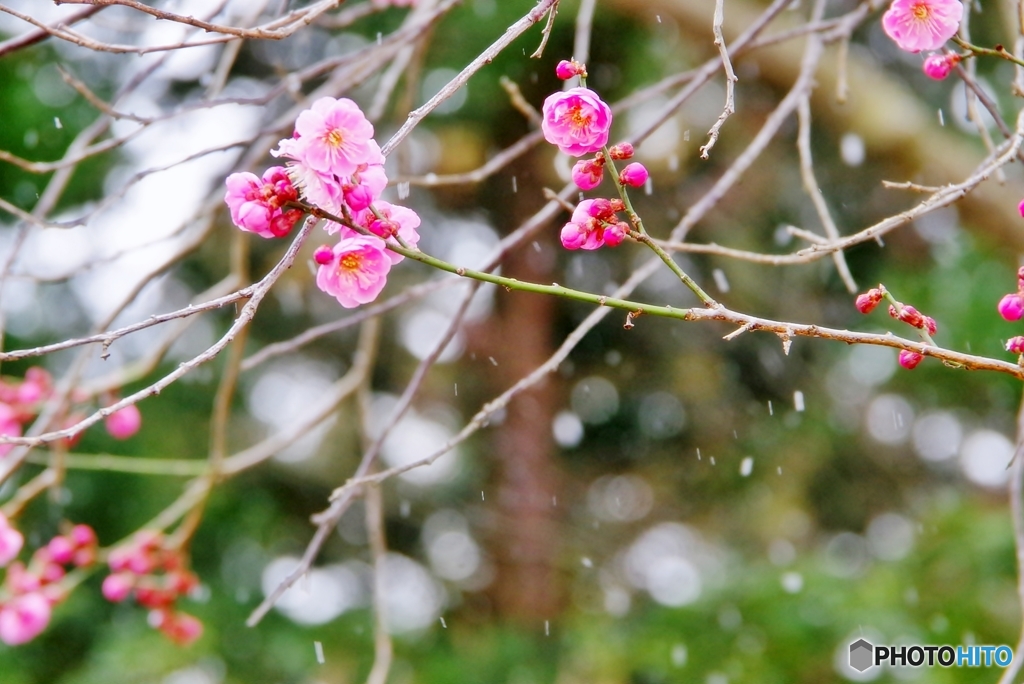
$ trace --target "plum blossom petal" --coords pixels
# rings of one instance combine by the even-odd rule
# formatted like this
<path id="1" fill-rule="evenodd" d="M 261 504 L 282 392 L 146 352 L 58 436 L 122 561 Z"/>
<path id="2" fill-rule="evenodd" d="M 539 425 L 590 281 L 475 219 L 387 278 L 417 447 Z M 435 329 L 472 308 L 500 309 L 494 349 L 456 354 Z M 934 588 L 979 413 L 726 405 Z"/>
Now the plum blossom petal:
<path id="1" fill-rule="evenodd" d="M 353 308 L 372 301 L 379 295 L 386 283 L 386 277 L 392 265 L 391 260 L 385 252 L 384 243 L 378 238 L 355 234 L 344 238 L 331 249 L 332 259 L 325 263 L 321 263 L 317 272 L 316 283 L 321 290 L 335 297 L 344 308 Z"/>
<path id="2" fill-rule="evenodd" d="M 938 50 L 958 31 L 963 12 L 963 6 L 959 0 L 894 0 L 883 16 L 882 23 L 884 30 L 897 44 L 903 50 L 914 53 L 924 50 Z"/>

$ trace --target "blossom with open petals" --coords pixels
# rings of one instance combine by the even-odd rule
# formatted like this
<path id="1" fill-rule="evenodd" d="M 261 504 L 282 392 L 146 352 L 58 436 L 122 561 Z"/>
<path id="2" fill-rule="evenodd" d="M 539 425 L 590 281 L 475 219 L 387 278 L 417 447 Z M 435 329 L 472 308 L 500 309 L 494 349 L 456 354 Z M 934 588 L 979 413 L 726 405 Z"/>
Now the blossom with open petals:
<path id="1" fill-rule="evenodd" d="M 372 301 L 383 291 L 392 262 L 385 252 L 384 244 L 379 238 L 357 235 L 345 237 L 332 248 L 318 249 L 315 258 L 319 266 L 316 279 L 317 287 L 335 297 L 344 308 L 353 308 Z"/>
<path id="2" fill-rule="evenodd" d="M 957 33 L 963 12 L 963 6 L 959 0 L 894 0 L 883 16 L 882 23 L 884 30 L 897 44 L 903 50 L 915 53 L 924 50 L 938 50 Z"/>
<path id="3" fill-rule="evenodd" d="M 555 93 L 547 97 L 542 108 L 542 129 L 545 139 L 550 143 L 558 146 L 561 151 L 577 157 L 598 151 L 607 144 L 612 121 L 611 109 L 594 91 L 581 87 L 576 87 L 565 91 Z"/>
<path id="4" fill-rule="evenodd" d="M 375 131 L 373 127 L 355 102 L 346 98 L 339 99 L 325 97 L 316 100 L 310 108 L 300 113 L 296 121 L 294 142 L 282 143 L 282 150 L 317 171 L 338 176 L 350 176 L 361 164 L 368 163 L 374 158 L 374 148 L 369 145 Z"/>

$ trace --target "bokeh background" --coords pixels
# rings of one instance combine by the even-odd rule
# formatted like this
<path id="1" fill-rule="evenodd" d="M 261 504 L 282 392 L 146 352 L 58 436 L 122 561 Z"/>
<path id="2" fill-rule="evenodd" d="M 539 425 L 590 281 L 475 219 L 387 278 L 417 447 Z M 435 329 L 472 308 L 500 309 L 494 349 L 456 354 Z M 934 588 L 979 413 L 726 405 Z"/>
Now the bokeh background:
<path id="1" fill-rule="evenodd" d="M 849 671 L 845 649 L 859 635 L 877 643 L 1014 644 L 1021 628 L 1007 483 L 1020 387 L 1014 379 L 948 368 L 929 359 L 911 373 L 897 367 L 895 350 L 797 338 L 787 356 L 775 336 L 752 333 L 725 342 L 726 327 L 642 318 L 631 331 L 613 314 L 585 337 L 554 375 L 448 456 L 386 483 L 387 607 L 396 650 L 390 683 L 612 684 L 864 681 L 993 682 L 996 668 Z M 0 647 L 0 683 L 9 684 L 161 683 L 170 684 L 344 683 L 365 680 L 373 659 L 369 551 L 361 502 L 348 511 L 312 570 L 255 629 L 244 619 L 300 556 L 313 531 L 309 519 L 359 462 L 356 403 L 349 401 L 327 424 L 260 467 L 219 485 L 192 543 L 192 561 L 203 587 L 181 606 L 206 624 L 202 640 L 183 650 L 146 626 L 145 610 L 102 600 L 99 571 L 61 605 L 48 632 L 22 648 Z M 135 182 L 132 176 L 212 146 L 246 141 L 302 96 L 302 91 L 182 115 L 79 167 L 52 217 L 69 218 L 108 202 L 85 227 L 34 231 L 0 303 L 7 317 L 7 350 L 81 335 L 173 247 L 188 240 L 191 217 L 239 166 L 239 145 Z M 817 73 L 812 142 L 818 181 L 842 232 L 851 233 L 919 202 L 915 193 L 883 187 L 882 180 L 940 184 L 964 178 L 986 151 L 965 116 L 963 84 L 929 81 L 920 72 L 921 56 L 902 53 L 883 34 L 874 11 L 849 45 L 847 102 L 835 100 L 838 46 L 829 47 Z M 469 266 L 544 204 L 543 187 L 562 188 L 569 165 L 543 144 L 483 182 L 433 189 L 416 186 L 416 176 L 468 172 L 532 129 L 498 83 L 506 76 L 535 107 L 559 85 L 552 67 L 572 54 L 577 1 L 564 0 L 543 58 L 531 59 L 541 28 L 528 32 L 425 121 L 389 160 L 389 174 L 414 181 L 388 190 L 422 215 L 422 249 Z M 1012 167 L 970 197 L 846 254 L 862 290 L 879 282 L 938 321 L 943 346 L 1003 358 L 1002 341 L 1021 330 L 997 316 L 994 303 L 1014 286 L 1021 239 L 1019 170 Z M 591 307 L 488 286 L 381 454 L 388 466 L 418 458 L 453 435 L 480 407 L 548 356 Z M 649 231 L 662 237 L 738 156 L 792 84 L 804 44 L 798 38 L 737 58 L 737 106 L 708 162 L 697 154 L 725 99 L 720 75 L 637 149 L 652 173 L 652 191 L 635 199 Z M 55 160 L 98 112 L 60 78 L 60 66 L 107 99 L 145 57 L 100 53 L 52 40 L 0 58 L 0 147 L 30 160 Z M 593 26 L 589 85 L 611 102 L 714 56 L 710 0 L 600 0 Z M 829 259 L 783 268 L 691 254 L 678 258 L 688 272 L 731 308 L 771 318 L 908 335 L 881 311 L 862 317 Z M 693 230 L 688 239 L 775 254 L 800 248 L 784 227 L 821 228 L 800 179 L 794 116 L 726 200 Z M 233 451 L 301 417 L 350 365 L 358 330 L 351 327 L 243 373 L 230 424 Z M 32 547 L 50 538 L 63 518 L 91 524 L 109 546 L 132 532 L 177 498 L 188 478 L 73 469 L 62 497 L 40 497 L 20 520 Z M 528 0 L 466 0 L 438 23 L 376 127 L 381 140 L 533 5 Z M 145 428 L 127 443 L 90 430 L 76 452 L 203 461 L 220 359 L 141 405 Z M 283 41 L 245 42 L 225 87 L 224 96 L 256 98 L 302 66 L 366 46 L 397 27 L 409 10 L 393 8 L 337 30 L 314 25 Z M 384 318 L 369 413 L 382 421 L 453 311 L 453 287 L 401 307 Z M 645 258 L 635 244 L 593 253 L 567 253 L 556 243 L 560 217 L 503 264 L 503 274 L 608 293 Z M 146 286 L 120 323 L 179 307 L 227 273 L 235 233 L 223 209 L 193 251 Z M 247 340 L 250 352 L 345 315 L 298 263 L 262 306 Z M 203 94 L 221 46 L 177 53 L 120 106 L 139 115 L 175 111 Z M 172 27 L 115 7 L 92 22 L 109 39 L 131 44 L 176 39 Z M 204 316 L 168 353 L 149 382 L 211 343 L 229 326 L 232 310 Z M 49 177 L 0 163 L 0 197 L 30 211 Z M 978 77 L 1014 121 L 1010 64 L 980 61 Z M 149 330 L 117 342 L 90 375 L 142 357 L 158 336 Z M 684 307 L 696 302 L 667 272 L 640 287 L 637 298 Z M 971 15 L 975 43 L 1010 42 L 999 7 Z M 726 38 L 735 37 L 767 4 L 757 0 L 726 0 Z M 280 258 L 285 246 L 248 236 L 250 273 L 259 278 Z M 614 135 L 624 138 L 647 123 L 657 100 L 618 115 Z M 395 270 L 386 295 L 436 275 L 408 262 Z M 796 0 L 768 33 L 805 21 L 809 3 Z M 42 466 L 28 465 L 0 489 L 1 501 Z M 379 83 L 372 78 L 344 94 L 366 105 Z M 0 33 L 18 36 L 28 25 L 0 14 Z M 55 9 L 23 1 L 10 5 L 51 18 Z M 17 230 L 6 215 L 0 241 L 9 250 Z M 44 364 L 58 374 L 72 357 L 54 353 Z M 853 10 L 857 2 L 828 2 L 828 17 Z M 6 363 L 2 373 L 21 377 L 28 363 Z M 109 135 L 127 133 L 136 124 L 120 119 Z"/>

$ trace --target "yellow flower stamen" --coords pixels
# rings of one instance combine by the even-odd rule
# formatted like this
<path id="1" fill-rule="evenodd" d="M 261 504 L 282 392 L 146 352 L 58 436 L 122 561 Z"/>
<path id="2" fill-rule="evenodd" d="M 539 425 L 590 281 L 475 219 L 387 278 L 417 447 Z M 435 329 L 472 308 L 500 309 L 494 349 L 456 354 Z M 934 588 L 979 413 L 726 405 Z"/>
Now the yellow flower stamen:
<path id="1" fill-rule="evenodd" d="M 324 138 L 325 142 L 331 147 L 337 149 L 343 144 L 344 140 L 342 132 L 338 129 L 332 129 Z"/>

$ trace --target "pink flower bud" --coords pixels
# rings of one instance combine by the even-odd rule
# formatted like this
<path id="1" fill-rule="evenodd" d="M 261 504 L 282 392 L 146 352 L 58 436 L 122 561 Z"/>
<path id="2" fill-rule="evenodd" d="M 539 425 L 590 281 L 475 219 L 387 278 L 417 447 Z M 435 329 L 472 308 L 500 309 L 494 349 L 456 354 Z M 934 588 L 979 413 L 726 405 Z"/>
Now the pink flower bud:
<path id="1" fill-rule="evenodd" d="M 924 316 L 924 327 L 930 335 L 935 335 L 937 332 L 937 323 L 932 317 L 928 316 Z"/>
<path id="2" fill-rule="evenodd" d="M 628 225 L 622 222 L 616 222 L 607 225 L 604 230 L 603 236 L 604 244 L 613 247 L 622 243 L 628 231 Z"/>
<path id="3" fill-rule="evenodd" d="M 313 259 L 317 264 L 322 266 L 331 263 L 334 259 L 333 249 L 327 245 L 321 245 L 314 253 Z"/>
<path id="4" fill-rule="evenodd" d="M 626 160 L 632 158 L 634 154 L 634 149 L 633 145 L 627 142 L 623 142 L 613 146 L 609 150 L 611 159 L 616 160 Z"/>
<path id="5" fill-rule="evenodd" d="M 1018 294 L 1006 294 L 1000 301 L 997 306 L 998 313 L 1007 321 L 1016 321 L 1021 319 L 1024 314 L 1024 299 Z"/>
<path id="6" fill-rule="evenodd" d="M 61 580 L 66 574 L 62 566 L 55 562 L 45 563 L 39 573 L 40 580 L 42 585 L 52 584 Z"/>
<path id="7" fill-rule="evenodd" d="M 614 215 L 616 210 L 612 200 L 604 198 L 598 198 L 591 201 L 587 208 L 587 214 L 592 218 L 607 221 L 614 219 Z"/>
<path id="8" fill-rule="evenodd" d="M 1023 200 L 1019 203 L 1018 208 L 1018 210 L 1021 216 L 1024 217 L 1024 200 Z"/>
<path id="9" fill-rule="evenodd" d="M 855 306 L 861 313 L 866 314 L 870 313 L 881 301 L 883 297 L 883 292 L 877 288 L 871 288 L 868 292 L 858 295 L 855 302 Z"/>
<path id="10" fill-rule="evenodd" d="M 105 420 L 105 426 L 109 434 L 116 439 L 121 440 L 127 439 L 137 433 L 141 426 L 141 415 L 139 409 L 133 404 L 125 407 L 109 415 Z"/>
<path id="11" fill-rule="evenodd" d="M 925 61 L 923 65 L 923 71 L 926 76 L 935 80 L 943 80 L 950 74 L 953 69 L 961 60 L 960 55 L 953 53 L 937 54 L 929 56 Z"/>
<path id="12" fill-rule="evenodd" d="M 924 317 L 916 308 L 910 305 L 903 305 L 897 313 L 896 307 L 890 306 L 889 311 L 890 316 L 908 324 L 914 327 L 923 329 L 925 325 Z"/>
<path id="13" fill-rule="evenodd" d="M 564 248 L 571 250 L 575 250 L 581 248 L 587 239 L 587 234 L 583 227 L 573 222 L 568 222 L 562 229 L 560 233 L 560 239 Z"/>
<path id="14" fill-rule="evenodd" d="M 135 582 L 135 576 L 130 573 L 124 572 L 120 572 L 109 575 L 104 579 L 101 589 L 103 596 L 108 600 L 112 602 L 120 602 L 125 600 L 130 594 Z"/>
<path id="15" fill-rule="evenodd" d="M 556 65 L 555 72 L 557 77 L 562 80 L 567 80 L 572 78 L 577 75 L 577 69 L 573 62 L 566 60 L 562 60 Z"/>
<path id="16" fill-rule="evenodd" d="M 1019 291 L 1024 291 L 1024 267 L 1020 267 L 1017 273 L 1018 285 Z"/>
<path id="17" fill-rule="evenodd" d="M 71 562 L 74 554 L 75 548 L 71 540 L 63 536 L 56 536 L 50 540 L 47 546 L 51 559 L 57 564 L 65 564 Z"/>
<path id="18" fill-rule="evenodd" d="M 7 566 L 19 553 L 24 543 L 23 535 L 18 531 L 8 525 L 5 518 L 0 517 L 0 567 Z"/>
<path id="19" fill-rule="evenodd" d="M 195 617 L 185 613 L 175 612 L 165 609 L 154 621 L 159 629 L 173 642 L 180 645 L 189 645 L 199 638 L 203 631 L 202 623 Z"/>
<path id="20" fill-rule="evenodd" d="M 900 365 L 906 369 L 911 370 L 915 368 L 923 359 L 924 357 L 919 353 L 906 350 L 901 350 L 898 359 Z"/>
<path id="21" fill-rule="evenodd" d="M 581 160 L 576 162 L 572 170 L 571 174 L 573 182 L 582 190 L 587 191 L 594 189 L 601 183 L 603 176 L 603 164 L 598 163 L 594 160 Z"/>
<path id="22" fill-rule="evenodd" d="M 78 548 L 94 546 L 98 545 L 98 540 L 94 531 L 89 525 L 79 524 L 74 526 L 69 536 L 73 544 Z"/>
<path id="23" fill-rule="evenodd" d="M 96 562 L 96 557 L 97 555 L 95 547 L 83 547 L 76 551 L 72 559 L 72 563 L 77 567 L 85 567 L 91 565 Z"/>
<path id="24" fill-rule="evenodd" d="M 19 645 L 32 640 L 46 628 L 51 616 L 51 604 L 45 597 L 38 593 L 29 593 L 13 598 L 0 608 L 0 640 L 9 645 Z"/>
<path id="25" fill-rule="evenodd" d="M 632 187 L 640 187 L 645 184 L 649 176 L 647 169 L 640 162 L 633 162 L 626 166 L 620 173 L 620 183 Z"/>

